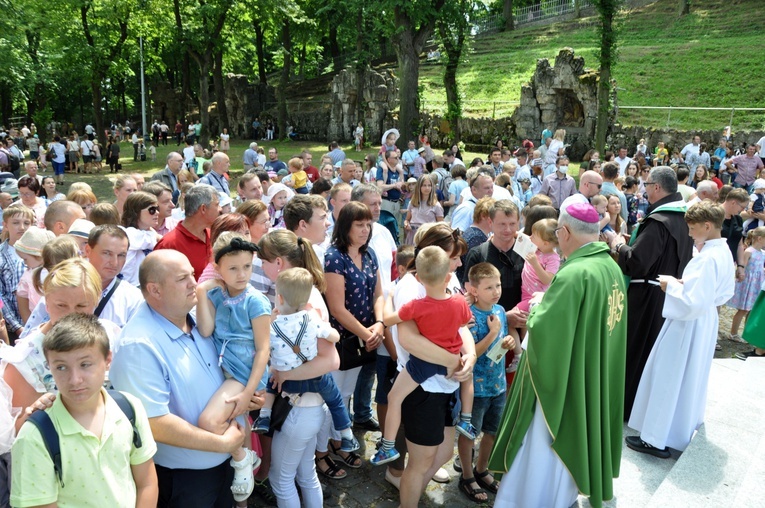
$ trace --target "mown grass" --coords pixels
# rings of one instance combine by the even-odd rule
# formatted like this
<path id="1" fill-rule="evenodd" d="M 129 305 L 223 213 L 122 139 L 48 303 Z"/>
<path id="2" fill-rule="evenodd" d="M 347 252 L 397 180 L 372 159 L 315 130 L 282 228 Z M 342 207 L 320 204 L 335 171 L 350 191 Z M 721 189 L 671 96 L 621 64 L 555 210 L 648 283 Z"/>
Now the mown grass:
<path id="1" fill-rule="evenodd" d="M 157 150 L 157 157 L 156 161 L 149 160 L 136 162 L 132 160 L 132 145 L 128 143 L 121 143 L 121 161 L 123 168 L 119 174 L 139 173 L 144 175 L 147 181 L 151 175 L 164 168 L 167 154 L 177 149 L 174 142 L 170 142 L 168 146 L 159 146 Z M 99 174 L 65 174 L 66 186 L 58 188 L 60 192 L 67 194 L 70 184 L 76 181 L 82 181 L 89 184 L 100 201 L 114 201 L 113 186 L 118 174 L 110 174 L 108 166 L 104 165 L 104 170 Z M 276 147 L 280 155 L 280 160 L 286 161 L 291 157 L 299 154 L 305 149 L 309 150 L 313 155 L 314 166 L 319 163 L 323 154 L 327 153 L 327 145 L 312 141 L 289 142 L 285 141 L 258 142 L 265 149 Z M 228 154 L 231 160 L 230 179 L 230 189 L 235 196 L 238 179 L 243 172 L 243 154 L 249 145 L 250 140 L 232 140 Z M 345 152 L 347 156 L 357 161 L 362 161 L 367 154 L 376 154 L 378 146 L 359 152 L 354 151 L 353 146 L 349 144 L 341 147 Z M 487 158 L 486 154 L 474 152 L 464 152 L 467 163 L 475 157 Z M 50 171 L 41 174 L 47 175 Z"/>
<path id="2" fill-rule="evenodd" d="M 765 17 L 752 15 L 762 9 L 762 0 L 697 0 L 693 2 L 691 15 L 680 18 L 676 15 L 677 0 L 660 0 L 643 8 L 623 12 L 619 18 L 620 29 L 618 62 L 613 73 L 618 89 L 618 104 L 628 106 L 763 107 L 765 96 L 765 80 L 761 79 Z M 500 33 L 475 39 L 458 73 L 458 81 L 464 98 L 472 102 L 465 102 L 465 114 L 469 116 L 489 115 L 496 108 L 498 117 L 514 108 L 493 101 L 519 101 L 521 86 L 531 79 L 538 58 L 554 58 L 562 47 L 572 47 L 578 55 L 583 56 L 588 67 L 597 68 L 598 43 L 597 18 L 592 17 L 541 27 L 530 27 L 507 33 Z M 679 128 L 718 129 L 730 122 L 730 111 L 673 111 L 668 118 L 667 111 L 620 110 L 619 121 L 624 124 Z M 422 69 L 423 100 L 427 109 L 445 109 L 445 96 L 442 83 L 442 66 L 426 65 Z M 732 124 L 734 130 L 765 128 L 765 112 L 735 112 Z"/>

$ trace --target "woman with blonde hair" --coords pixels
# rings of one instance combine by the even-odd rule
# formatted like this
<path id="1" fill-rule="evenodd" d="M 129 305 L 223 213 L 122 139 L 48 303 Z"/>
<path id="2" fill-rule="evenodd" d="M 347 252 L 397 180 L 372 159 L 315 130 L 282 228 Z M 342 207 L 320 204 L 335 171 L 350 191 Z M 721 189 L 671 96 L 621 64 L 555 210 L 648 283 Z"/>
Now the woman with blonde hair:
<path id="1" fill-rule="evenodd" d="M 43 282 L 43 293 L 49 320 L 35 328 L 24 338 L 17 340 L 14 347 L 0 349 L 0 357 L 4 365 L 4 379 L 13 390 L 12 407 L 26 408 L 36 401 L 42 394 L 55 391 L 56 388 L 47 362 L 43 353 L 42 343 L 45 336 L 61 318 L 76 312 L 92 314 L 101 296 L 101 279 L 95 268 L 88 262 L 79 257 L 65 260 L 53 267 Z M 102 320 L 111 341 L 116 337 L 119 331 L 113 323 Z M 17 431 L 27 417 L 22 413 L 15 423 Z"/>
<path id="2" fill-rule="evenodd" d="M 444 210 L 441 204 L 438 202 L 434 184 L 430 174 L 424 174 L 417 180 L 404 223 L 406 234 L 405 245 L 413 245 L 414 236 L 418 228 L 423 224 L 431 222 L 438 222 L 443 221 L 444 215 Z"/>
<path id="3" fill-rule="evenodd" d="M 115 205 L 121 217 L 123 209 L 128 196 L 132 193 L 138 190 L 137 183 L 133 177 L 126 175 L 120 175 L 115 181 L 113 188 L 114 193 L 116 198 Z"/>
<path id="4" fill-rule="evenodd" d="M 98 202 L 97 198 L 93 192 L 89 190 L 82 189 L 80 190 L 70 190 L 66 197 L 67 200 L 72 201 L 80 205 L 85 214 L 85 218 L 89 220 L 93 208 Z"/>

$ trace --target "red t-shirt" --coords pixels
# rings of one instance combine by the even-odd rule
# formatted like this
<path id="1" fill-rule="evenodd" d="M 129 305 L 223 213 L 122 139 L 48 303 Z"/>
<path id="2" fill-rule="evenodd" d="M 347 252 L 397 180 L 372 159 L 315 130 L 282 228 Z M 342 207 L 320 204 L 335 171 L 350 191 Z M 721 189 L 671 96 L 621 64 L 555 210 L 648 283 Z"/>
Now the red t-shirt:
<path id="1" fill-rule="evenodd" d="M 469 306 L 462 295 L 454 295 L 447 300 L 437 300 L 427 296 L 421 299 L 411 301 L 402 306 L 398 313 L 400 318 L 404 321 L 414 320 L 420 333 L 432 342 L 453 354 L 459 353 L 463 343 L 458 328 L 467 324 L 472 316 Z"/>
<path id="2" fill-rule="evenodd" d="M 200 277 L 210 260 L 212 253 L 210 241 L 210 233 L 209 229 L 205 229 L 205 234 L 206 238 L 204 242 L 195 236 L 185 228 L 182 221 L 171 231 L 164 236 L 157 244 L 154 250 L 165 249 L 174 249 L 186 255 L 194 270 L 196 279 Z"/>
<path id="3" fill-rule="evenodd" d="M 310 182 L 313 183 L 321 177 L 317 168 L 313 166 L 308 166 L 308 167 L 304 169 Z"/>

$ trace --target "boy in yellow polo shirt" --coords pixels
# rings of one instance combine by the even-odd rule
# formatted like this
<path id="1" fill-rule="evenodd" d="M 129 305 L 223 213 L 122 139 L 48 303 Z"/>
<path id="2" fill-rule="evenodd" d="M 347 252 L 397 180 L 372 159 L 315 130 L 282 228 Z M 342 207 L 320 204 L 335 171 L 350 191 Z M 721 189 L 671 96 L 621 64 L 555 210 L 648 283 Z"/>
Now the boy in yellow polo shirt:
<path id="1" fill-rule="evenodd" d="M 158 483 L 152 458 L 156 449 L 144 408 L 138 398 L 124 394 L 132 406 L 135 417 L 135 428 L 140 438 L 139 446 L 134 445 L 134 430 L 129 418 L 103 387 L 105 376 L 111 360 L 108 336 L 94 315 L 70 314 L 59 321 L 43 340 L 43 349 L 59 393 L 51 408 L 46 411 L 59 437 L 62 475 L 60 481 L 54 470 L 54 463 L 37 425 L 25 421 L 12 448 L 11 505 L 19 508 L 36 506 L 79 507 L 137 507 L 157 507 Z"/>

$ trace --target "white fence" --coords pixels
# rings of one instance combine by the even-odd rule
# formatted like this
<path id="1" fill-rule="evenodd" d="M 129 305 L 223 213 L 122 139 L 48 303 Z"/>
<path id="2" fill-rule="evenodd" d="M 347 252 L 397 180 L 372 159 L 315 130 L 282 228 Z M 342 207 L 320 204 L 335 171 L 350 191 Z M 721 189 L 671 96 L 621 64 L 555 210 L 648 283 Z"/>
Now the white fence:
<path id="1" fill-rule="evenodd" d="M 539 3 L 513 9 L 513 17 L 514 25 L 517 26 L 559 17 L 574 13 L 578 10 L 584 9 L 592 6 L 590 0 L 546 0 Z M 504 28 L 505 20 L 502 14 L 493 14 L 478 18 L 473 20 L 473 25 L 472 34 L 477 35 L 499 31 Z"/>
<path id="2" fill-rule="evenodd" d="M 680 106 L 627 106 L 619 105 L 617 108 L 617 120 L 618 122 L 619 112 L 623 110 L 640 112 L 642 110 L 649 112 L 666 112 L 666 128 L 671 128 L 673 119 L 673 111 L 676 119 L 679 115 L 687 116 L 687 112 L 710 112 L 710 115 L 714 114 L 716 118 L 722 120 L 724 113 L 724 118 L 732 129 L 734 128 L 735 113 L 744 113 L 747 117 L 746 121 L 739 120 L 739 124 L 744 124 L 744 128 L 749 129 L 753 128 L 762 129 L 765 124 L 765 117 L 758 119 L 752 117 L 759 113 L 765 113 L 765 108 L 735 107 L 702 107 Z M 729 115 L 725 114 L 729 111 Z"/>

